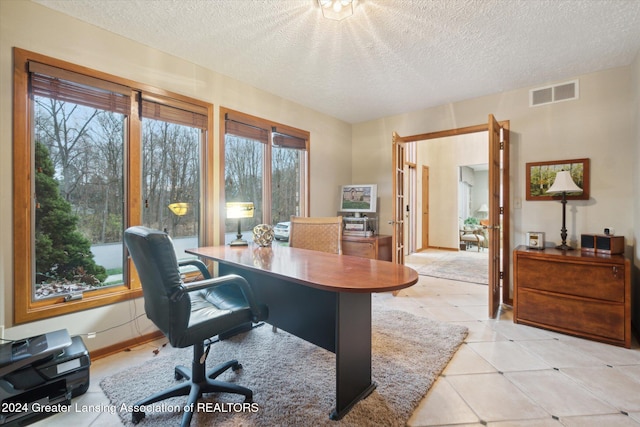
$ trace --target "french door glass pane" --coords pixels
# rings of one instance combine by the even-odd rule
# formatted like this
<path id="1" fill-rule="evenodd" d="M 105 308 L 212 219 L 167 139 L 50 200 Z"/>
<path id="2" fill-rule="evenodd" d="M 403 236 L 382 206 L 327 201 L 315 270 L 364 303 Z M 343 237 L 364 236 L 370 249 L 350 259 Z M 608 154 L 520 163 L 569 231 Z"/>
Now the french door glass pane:
<path id="1" fill-rule="evenodd" d="M 271 212 L 273 224 L 284 221 L 289 221 L 292 215 L 299 216 L 301 211 L 300 205 L 301 201 L 300 194 L 302 171 L 304 156 L 306 152 L 303 150 L 273 146 L 272 151 L 272 203 Z"/>
<path id="2" fill-rule="evenodd" d="M 143 226 L 166 231 L 172 238 L 178 259 L 193 257 L 184 253 L 184 249 L 199 247 L 200 185 L 201 145 L 205 134 L 200 129 L 147 118 L 142 120 L 143 138 L 143 177 L 142 182 L 143 204 Z"/>
<path id="3" fill-rule="evenodd" d="M 36 300 L 90 290 L 123 283 L 123 175 L 124 129 L 125 117 L 121 114 L 39 96 L 34 96 L 34 154 L 35 196 L 34 235 L 36 264 L 32 300 Z"/>
<path id="4" fill-rule="evenodd" d="M 263 222 L 263 187 L 265 152 L 265 144 L 258 141 L 227 134 L 225 138 L 225 194 L 227 202 L 253 202 L 255 209 L 253 218 L 242 219 L 240 223 L 242 233 L 246 241 L 254 226 Z M 225 244 L 235 239 L 238 228 L 238 219 L 227 219 L 225 226 Z"/>

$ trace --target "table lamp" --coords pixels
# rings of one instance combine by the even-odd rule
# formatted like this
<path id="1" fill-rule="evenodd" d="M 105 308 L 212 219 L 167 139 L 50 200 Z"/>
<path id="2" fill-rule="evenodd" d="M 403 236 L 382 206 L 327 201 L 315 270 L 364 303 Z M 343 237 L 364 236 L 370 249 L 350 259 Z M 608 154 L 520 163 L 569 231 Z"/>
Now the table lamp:
<path id="1" fill-rule="evenodd" d="M 228 219 L 238 219 L 238 227 L 236 239 L 229 244 L 232 246 L 247 246 L 248 242 L 242 239 L 241 228 L 241 218 L 252 218 L 254 215 L 254 206 L 253 202 L 227 202 L 226 205 L 226 215 Z"/>
<path id="2" fill-rule="evenodd" d="M 489 211 L 488 207 L 486 203 L 484 203 L 478 208 L 477 213 L 482 215 L 483 218 L 487 216 Z"/>
<path id="3" fill-rule="evenodd" d="M 573 250 L 573 248 L 566 244 L 567 233 L 566 224 L 566 194 L 569 193 L 582 192 L 583 190 L 574 183 L 569 171 L 564 171 L 564 170 L 557 173 L 553 184 L 546 192 L 550 194 L 562 194 L 561 204 L 562 202 L 562 225 L 561 232 L 562 244 L 557 246 L 556 249 L 565 250 Z"/>

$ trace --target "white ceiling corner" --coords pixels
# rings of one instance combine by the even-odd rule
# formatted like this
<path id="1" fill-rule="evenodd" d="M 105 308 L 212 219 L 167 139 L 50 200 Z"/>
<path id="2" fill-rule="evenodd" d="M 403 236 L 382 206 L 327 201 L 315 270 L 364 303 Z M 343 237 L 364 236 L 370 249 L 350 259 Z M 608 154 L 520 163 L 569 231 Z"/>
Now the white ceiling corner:
<path id="1" fill-rule="evenodd" d="M 341 21 L 324 19 L 315 0 L 33 0 L 40 4 L 107 30 L 351 123 L 355 123 L 518 88 L 547 84 L 614 67 L 629 65 L 640 51 L 640 0 L 355 0 L 354 15 Z"/>

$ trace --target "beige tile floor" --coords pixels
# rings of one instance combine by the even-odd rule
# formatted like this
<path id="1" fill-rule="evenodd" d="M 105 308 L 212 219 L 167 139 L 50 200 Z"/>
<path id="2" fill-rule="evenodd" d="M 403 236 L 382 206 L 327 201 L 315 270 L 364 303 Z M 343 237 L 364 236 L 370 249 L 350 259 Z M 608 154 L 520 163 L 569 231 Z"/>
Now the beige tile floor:
<path id="1" fill-rule="evenodd" d="M 640 346 L 635 338 L 631 349 L 625 349 L 512 323 L 512 309 L 503 306 L 497 319 L 489 319 L 487 315 L 487 286 L 421 276 L 418 284 L 403 291 L 395 297 L 390 294 L 377 294 L 373 297 L 386 305 L 422 316 L 463 325 L 469 328 L 468 337 L 408 421 L 409 426 L 579 426 L 640 426 Z M 94 408 L 109 404 L 98 384 L 104 376 L 150 359 L 157 344 L 147 344 L 132 350 L 94 361 L 91 367 L 91 384 L 88 392 L 74 400 L 72 404 Z M 76 426 L 109 427 L 121 424 L 118 415 L 103 411 L 59 414 L 41 421 L 35 425 L 61 427 Z M 422 261 L 419 255 L 407 257 L 407 266 L 418 266 Z M 172 351 L 168 346 L 160 349 L 162 353 Z"/>

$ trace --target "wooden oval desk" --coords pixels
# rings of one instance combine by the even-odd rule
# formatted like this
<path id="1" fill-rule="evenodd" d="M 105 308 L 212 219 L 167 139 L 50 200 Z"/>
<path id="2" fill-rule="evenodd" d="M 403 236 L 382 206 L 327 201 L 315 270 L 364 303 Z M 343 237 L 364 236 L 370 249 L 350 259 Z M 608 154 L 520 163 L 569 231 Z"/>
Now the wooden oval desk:
<path id="1" fill-rule="evenodd" d="M 190 249 L 185 251 L 200 257 L 218 262 L 219 274 L 239 274 L 249 281 L 258 299 L 269 307 L 268 323 L 336 354 L 336 406 L 330 417 L 337 420 L 343 417 L 355 403 L 369 395 L 377 387 L 371 379 L 371 293 L 393 291 L 409 287 L 418 281 L 416 270 L 389 262 L 344 255 L 338 255 L 278 245 L 264 248 L 252 244 L 244 247 L 219 246 Z M 277 355 L 267 355 L 264 363 L 277 363 Z M 301 360 L 301 369 L 315 369 Z"/>

